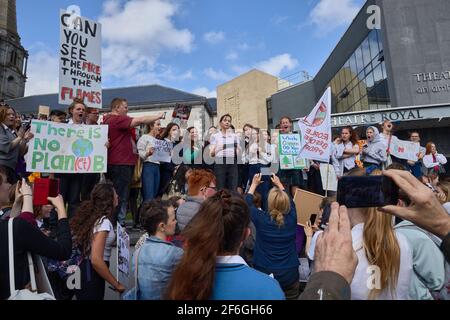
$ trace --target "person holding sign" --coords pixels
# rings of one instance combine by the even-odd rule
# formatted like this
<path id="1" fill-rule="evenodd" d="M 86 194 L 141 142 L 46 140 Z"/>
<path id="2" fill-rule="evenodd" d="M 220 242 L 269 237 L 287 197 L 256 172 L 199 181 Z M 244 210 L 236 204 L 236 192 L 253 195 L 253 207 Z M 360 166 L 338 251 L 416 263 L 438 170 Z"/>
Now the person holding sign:
<path id="1" fill-rule="evenodd" d="M 134 128 L 143 125 L 147 125 L 160 119 L 164 119 L 164 114 L 161 113 L 155 116 L 146 116 L 134 118 L 127 116 L 128 110 L 128 104 L 126 99 L 120 98 L 115 98 L 111 103 L 111 113 L 104 117 L 104 124 L 109 126 L 108 134 L 110 146 L 108 150 L 108 177 L 113 183 L 119 197 L 119 205 L 117 209 L 117 219 L 122 226 L 124 226 L 131 182 L 138 155 L 137 149 L 133 137 Z"/>
<path id="2" fill-rule="evenodd" d="M 83 186 L 83 175 L 74 173 L 58 173 L 60 174 L 55 174 L 55 178 L 60 179 L 60 192 L 66 202 L 68 206 L 68 214 L 70 220 L 73 216 L 76 209 L 80 203 L 81 199 L 80 199 L 82 184 Z M 85 113 L 87 108 L 83 100 L 76 98 L 69 107 L 68 111 L 71 116 L 71 118 L 68 123 L 74 126 L 81 125 L 84 123 Z"/>
<path id="3" fill-rule="evenodd" d="M 447 164 L 447 158 L 443 154 L 439 154 L 437 150 L 436 146 L 433 142 L 429 142 L 426 146 L 426 154 L 423 160 L 424 165 L 427 170 L 427 176 L 437 177 L 441 174 L 446 172 L 445 171 L 444 165 Z"/>
<path id="4" fill-rule="evenodd" d="M 288 170 L 280 170 L 279 175 L 282 182 L 289 190 L 292 196 L 294 196 L 297 188 L 302 189 L 305 187 L 305 184 L 302 170 L 292 169 Z M 285 116 L 280 119 L 280 134 L 288 134 L 293 133 L 293 122 L 291 118 Z"/>
<path id="5" fill-rule="evenodd" d="M 143 201 L 146 202 L 155 199 L 159 190 L 160 178 L 160 162 L 156 159 L 153 156 L 155 152 L 156 141 L 161 127 L 160 121 L 158 120 L 147 125 L 147 134 L 142 135 L 137 144 L 137 147 L 140 157 L 144 163 L 142 173 L 142 187 Z"/>
<path id="6" fill-rule="evenodd" d="M 232 118 L 228 113 L 220 118 L 220 131 L 211 137 L 210 147 L 210 156 L 215 158 L 214 172 L 217 179 L 217 186 L 219 190 L 226 188 L 232 191 L 236 191 L 238 184 L 238 171 L 237 158 L 241 153 L 238 136 L 232 131 L 231 126 Z"/>

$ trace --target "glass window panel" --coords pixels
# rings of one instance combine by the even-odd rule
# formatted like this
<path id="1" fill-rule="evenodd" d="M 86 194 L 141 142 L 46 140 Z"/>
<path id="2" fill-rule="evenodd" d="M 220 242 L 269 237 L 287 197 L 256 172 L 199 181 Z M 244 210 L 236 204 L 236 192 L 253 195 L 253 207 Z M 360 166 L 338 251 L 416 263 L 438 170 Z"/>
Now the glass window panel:
<path id="1" fill-rule="evenodd" d="M 362 48 L 363 59 L 364 63 L 364 67 L 368 65 L 372 60 L 370 52 L 369 42 L 367 38 L 363 41 L 361 48 Z"/>
<path id="2" fill-rule="evenodd" d="M 387 78 L 387 73 L 385 63 L 385 61 L 384 61 L 381 63 L 383 75 L 383 79 L 387 79 L 388 77 Z"/>
<path id="3" fill-rule="evenodd" d="M 353 105 L 352 109 L 355 111 L 361 111 L 361 103 L 362 102 L 358 101 Z"/>
<path id="4" fill-rule="evenodd" d="M 353 96 L 353 100 L 355 101 L 359 101 L 361 97 L 360 92 L 358 86 L 354 87 L 350 94 Z"/>
<path id="5" fill-rule="evenodd" d="M 380 51 L 379 49 L 378 42 L 377 34 L 376 30 L 372 30 L 369 34 L 368 39 L 369 39 L 369 43 L 371 55 L 372 60 L 376 57 L 377 57 Z"/>
<path id="6" fill-rule="evenodd" d="M 350 58 L 349 60 L 350 64 L 350 67 L 352 79 L 356 77 L 358 73 L 358 72 L 356 64 L 356 58 L 354 53 Z"/>
<path id="7" fill-rule="evenodd" d="M 373 72 L 375 84 L 377 84 L 383 80 L 383 74 L 381 66 L 381 64 L 379 64 L 374 70 Z"/>
<path id="8" fill-rule="evenodd" d="M 361 109 L 362 111 L 367 110 L 369 110 L 369 105 L 368 98 L 369 97 L 365 96 L 360 100 L 361 105 Z"/>
<path id="9" fill-rule="evenodd" d="M 367 95 L 367 91 L 366 84 L 365 85 L 364 81 L 361 81 L 358 85 L 361 97 L 362 97 L 366 95 Z"/>
<path id="10" fill-rule="evenodd" d="M 369 73 L 365 79 L 365 82 L 367 90 L 368 91 L 372 90 L 374 86 L 374 80 L 373 73 Z"/>
<path id="11" fill-rule="evenodd" d="M 340 77 L 341 85 L 341 90 L 345 88 L 347 83 L 346 84 L 345 69 L 341 69 L 339 73 L 340 73 Z"/>
<path id="12" fill-rule="evenodd" d="M 360 47 L 356 50 L 355 54 L 357 67 L 357 69 L 358 73 L 362 71 L 364 67 L 364 64 L 362 51 Z"/>

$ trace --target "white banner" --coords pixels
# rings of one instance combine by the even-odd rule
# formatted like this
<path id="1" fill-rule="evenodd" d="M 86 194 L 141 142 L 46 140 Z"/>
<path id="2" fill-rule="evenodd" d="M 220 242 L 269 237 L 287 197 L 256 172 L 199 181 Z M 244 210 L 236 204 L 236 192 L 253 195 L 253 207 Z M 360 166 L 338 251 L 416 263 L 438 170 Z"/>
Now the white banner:
<path id="1" fill-rule="evenodd" d="M 404 141 L 397 139 L 392 139 L 391 142 L 390 149 L 390 153 L 394 156 L 401 159 L 410 160 L 415 162 L 418 161 L 418 155 L 420 152 L 420 145 L 421 144 L 408 141 Z"/>
<path id="2" fill-rule="evenodd" d="M 330 160 L 331 146 L 331 88 L 328 88 L 313 110 L 308 117 L 299 120 L 299 125 L 302 138 L 302 148 L 299 156 L 306 159 L 327 162 Z"/>
<path id="3" fill-rule="evenodd" d="M 106 144 L 108 140 L 108 126 L 62 124 L 45 121 L 33 120 L 31 124 L 31 132 L 35 135 L 28 145 L 29 149 L 26 156 L 27 172 L 55 173 L 103 173 L 107 172 L 107 151 Z"/>
<path id="4" fill-rule="evenodd" d="M 60 10 L 60 58 L 59 81 L 59 104 L 68 105 L 72 103 L 74 98 L 78 98 L 83 99 L 86 105 L 93 108 L 102 108 L 101 45 L 101 24 L 83 17 L 78 16 L 74 13 L 69 13 L 65 10 Z"/>

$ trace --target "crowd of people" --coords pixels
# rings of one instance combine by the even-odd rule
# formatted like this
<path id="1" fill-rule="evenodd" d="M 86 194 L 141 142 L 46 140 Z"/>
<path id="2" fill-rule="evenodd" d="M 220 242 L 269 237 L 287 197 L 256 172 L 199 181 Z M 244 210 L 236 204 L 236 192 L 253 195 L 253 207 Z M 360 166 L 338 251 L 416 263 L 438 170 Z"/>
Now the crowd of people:
<path id="1" fill-rule="evenodd" d="M 234 129 L 231 115 L 221 115 L 217 127 L 210 127 L 204 136 L 194 127 L 184 129 L 172 122 L 162 129 L 163 112 L 155 116 L 129 117 L 127 100 L 116 97 L 101 124 L 109 126 L 107 174 L 40 174 L 60 180 L 60 196 L 48 199 L 49 205 L 34 206 L 32 180 L 23 160 L 33 135 L 12 107 L 5 104 L 0 107 L 0 252 L 0 299 L 11 298 L 30 283 L 28 252 L 42 257 L 56 299 L 103 300 L 105 295 L 105 284 L 122 294 L 124 299 L 151 300 L 169 299 L 192 300 L 402 299 L 427 300 L 449 298 L 450 226 L 450 181 L 445 171 L 446 157 L 438 152 L 433 141 L 421 148 L 416 161 L 401 160 L 391 154 L 391 144 L 396 138 L 393 124 L 386 120 L 379 129 L 375 126 L 368 127 L 361 141 L 353 127 L 343 128 L 333 141 L 330 159 L 337 177 L 383 175 L 392 179 L 400 190 L 398 204 L 379 208 L 347 208 L 338 204 L 332 194 L 323 189 L 318 161 L 310 161 L 307 169 L 279 170 L 278 135 L 294 133 L 293 120 L 284 116 L 275 130 L 267 131 L 247 123 L 242 130 Z M 132 259 L 135 284 L 121 283 L 110 270 L 110 260 L 116 241 L 116 224 L 124 226 L 130 211 L 134 229 L 146 232 L 136 245 Z M 82 100 L 75 99 L 67 112 L 53 110 L 47 120 L 73 126 L 99 124 L 99 110 L 86 107 Z M 309 223 L 299 226 L 294 196 L 298 188 L 327 196 Z M 302 279 L 299 270 L 299 259 L 307 257 L 313 272 Z M 155 156 L 157 145 L 169 146 L 170 160 L 165 162 Z M 77 269 L 81 275 L 79 288 L 69 288 L 66 281 Z M 414 131 L 409 134 L 412 142 L 420 143 L 420 133 Z M 14 240 L 13 261 L 7 247 Z"/>

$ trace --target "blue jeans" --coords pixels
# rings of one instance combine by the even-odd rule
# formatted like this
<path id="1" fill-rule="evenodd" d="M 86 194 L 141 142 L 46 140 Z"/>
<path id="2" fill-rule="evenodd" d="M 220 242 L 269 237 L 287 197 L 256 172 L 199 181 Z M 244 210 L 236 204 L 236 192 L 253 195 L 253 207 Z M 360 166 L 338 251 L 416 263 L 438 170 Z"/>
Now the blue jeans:
<path id="1" fill-rule="evenodd" d="M 142 193 L 144 202 L 149 201 L 155 199 L 158 193 L 160 180 L 160 169 L 158 164 L 146 162 L 143 166 L 142 176 L 141 181 L 142 179 Z"/>

